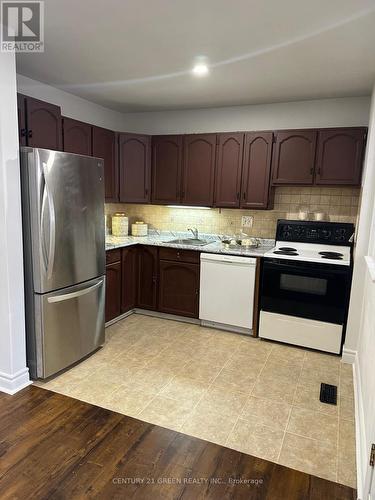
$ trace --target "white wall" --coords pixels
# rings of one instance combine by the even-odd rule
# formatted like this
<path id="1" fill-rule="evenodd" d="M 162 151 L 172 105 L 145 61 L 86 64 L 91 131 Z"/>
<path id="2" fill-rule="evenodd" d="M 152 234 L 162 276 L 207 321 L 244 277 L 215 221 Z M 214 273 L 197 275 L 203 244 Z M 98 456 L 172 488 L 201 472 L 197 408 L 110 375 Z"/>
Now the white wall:
<path id="1" fill-rule="evenodd" d="M 54 87 L 18 74 L 17 77 L 17 89 L 20 93 L 58 105 L 62 108 L 62 115 L 68 117 L 113 130 L 120 131 L 125 131 L 127 122 L 123 114 L 98 105 L 69 93 L 65 92 Z"/>
<path id="2" fill-rule="evenodd" d="M 355 257 L 353 282 L 348 322 L 347 336 L 344 349 L 344 356 L 354 361 L 356 408 L 356 427 L 358 482 L 358 498 L 367 499 L 370 485 L 371 471 L 368 465 L 370 447 L 370 443 L 375 441 L 375 374 L 374 370 L 375 350 L 375 284 L 371 279 L 364 257 L 369 254 L 375 256 L 375 129 L 375 86 L 374 88 L 371 109 L 363 185 L 362 200 L 359 218 L 359 224 Z"/>
<path id="3" fill-rule="evenodd" d="M 347 126 L 368 126 L 370 102 L 370 97 L 354 97 L 350 98 L 315 100 L 281 103 L 228 107 L 205 109 L 158 112 L 126 113 L 127 130 L 135 132 L 154 134 L 189 133 L 220 132 L 242 130 L 266 130 L 296 128 Z"/>
<path id="4" fill-rule="evenodd" d="M 359 220 L 357 231 L 355 251 L 354 268 L 349 312 L 346 339 L 343 353 L 348 355 L 348 361 L 350 361 L 351 353 L 355 353 L 357 349 L 359 336 L 359 328 L 362 315 L 362 308 L 364 293 L 364 285 L 363 278 L 367 272 L 366 263 L 364 257 L 368 254 L 372 224 L 372 213 L 375 201 L 375 102 L 373 96 L 369 122 L 369 128 L 362 186 Z"/>
<path id="5" fill-rule="evenodd" d="M 281 128 L 298 128 L 344 126 L 367 126 L 369 117 L 370 97 L 361 97 L 315 100 L 244 106 L 158 112 L 128 113 L 120 113 L 103 107 L 71 94 L 21 75 L 17 75 L 18 92 L 62 106 L 62 115 L 115 130 L 154 134 L 216 132 L 243 130 L 269 130 Z"/>
<path id="6" fill-rule="evenodd" d="M 14 54 L 0 52 L 0 236 L 0 385 L 0 391 L 13 393 L 29 384 L 29 375 L 26 366 L 24 308 L 23 264 L 20 178 L 16 91 L 16 75 Z"/>

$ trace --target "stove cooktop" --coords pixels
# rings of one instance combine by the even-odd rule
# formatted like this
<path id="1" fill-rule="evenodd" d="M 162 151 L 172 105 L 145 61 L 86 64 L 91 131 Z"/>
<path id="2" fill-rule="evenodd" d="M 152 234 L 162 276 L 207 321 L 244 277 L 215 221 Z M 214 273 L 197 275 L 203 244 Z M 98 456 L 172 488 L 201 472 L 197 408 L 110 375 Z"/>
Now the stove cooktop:
<path id="1" fill-rule="evenodd" d="M 285 247 L 285 243 L 283 242 L 276 241 L 276 246 L 264 254 L 264 257 L 269 258 L 277 258 L 310 262 L 317 262 L 325 264 L 333 264 L 350 266 L 350 247 L 344 246 L 337 246 L 306 243 L 298 243 L 294 242 L 290 247 Z"/>

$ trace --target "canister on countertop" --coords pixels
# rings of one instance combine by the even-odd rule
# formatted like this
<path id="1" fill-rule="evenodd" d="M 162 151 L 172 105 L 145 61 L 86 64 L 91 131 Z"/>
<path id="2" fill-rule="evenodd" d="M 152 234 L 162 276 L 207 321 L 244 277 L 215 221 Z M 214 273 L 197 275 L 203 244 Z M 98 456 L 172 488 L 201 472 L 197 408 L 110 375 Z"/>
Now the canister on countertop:
<path id="1" fill-rule="evenodd" d="M 132 236 L 147 236 L 148 232 L 148 224 L 147 224 L 142 221 L 136 221 L 131 227 L 131 232 Z"/>
<path id="2" fill-rule="evenodd" d="M 120 237 L 124 237 L 128 236 L 129 228 L 128 216 L 127 218 L 124 212 L 116 212 L 112 217 L 112 235 L 115 236 Z"/>
<path id="3" fill-rule="evenodd" d="M 322 211 L 317 210 L 313 212 L 313 217 L 315 221 L 329 221 L 329 217 L 327 213 Z"/>

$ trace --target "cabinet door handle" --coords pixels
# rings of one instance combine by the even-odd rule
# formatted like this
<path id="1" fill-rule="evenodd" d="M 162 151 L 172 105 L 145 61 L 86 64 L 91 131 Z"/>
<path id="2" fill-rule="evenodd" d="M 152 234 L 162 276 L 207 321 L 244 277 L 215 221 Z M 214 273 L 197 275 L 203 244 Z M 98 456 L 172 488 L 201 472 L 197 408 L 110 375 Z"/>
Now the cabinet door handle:
<path id="1" fill-rule="evenodd" d="M 240 198 L 240 194 L 241 193 L 237 192 L 237 197 L 238 201 Z"/>
<path id="2" fill-rule="evenodd" d="M 27 131 L 26 128 L 22 128 L 20 131 L 20 133 L 21 137 L 25 137 L 27 135 Z"/>
<path id="3" fill-rule="evenodd" d="M 310 174 L 313 175 L 314 169 L 312 168 L 310 168 Z"/>
<path id="4" fill-rule="evenodd" d="M 145 195 L 148 195 L 148 190 L 146 187 L 145 191 Z"/>
<path id="5" fill-rule="evenodd" d="M 32 131 L 33 130 L 29 130 L 27 134 L 27 137 L 30 138 L 31 138 L 33 134 Z"/>
<path id="6" fill-rule="evenodd" d="M 244 191 L 243 196 L 243 200 L 246 200 L 246 194 Z"/>

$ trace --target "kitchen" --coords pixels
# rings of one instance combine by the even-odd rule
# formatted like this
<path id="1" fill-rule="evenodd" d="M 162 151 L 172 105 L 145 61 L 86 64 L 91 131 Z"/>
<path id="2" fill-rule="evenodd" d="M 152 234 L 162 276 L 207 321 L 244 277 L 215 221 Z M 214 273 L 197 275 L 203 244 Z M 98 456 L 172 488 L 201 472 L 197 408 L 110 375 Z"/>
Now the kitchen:
<path id="1" fill-rule="evenodd" d="M 17 76 L 10 61 L 10 102 L 18 101 L 12 143 L 21 146 L 21 177 L 12 188 L 22 185 L 14 201 L 22 202 L 26 321 L 20 331 L 19 375 L 0 378 L 4 392 L 2 411 L 24 394 L 31 398 L 59 398 L 57 404 L 80 405 L 87 411 L 104 411 L 102 418 L 125 419 L 126 424 L 154 430 L 161 451 L 164 436 L 191 447 L 215 447 L 215 454 L 236 453 L 240 460 L 254 459 L 276 467 L 285 486 L 284 497 L 299 498 L 288 485 L 291 473 L 307 482 L 324 481 L 327 497 L 348 498 L 356 488 L 359 499 L 373 487 L 369 461 L 373 432 L 368 395 L 373 383 L 366 370 L 373 340 L 365 340 L 369 328 L 364 287 L 372 294 L 371 220 L 373 195 L 373 112 L 367 92 L 341 94 L 297 94 L 264 104 L 220 100 L 222 106 L 173 103 L 124 109 L 103 105 L 109 92 L 82 85 L 60 86 L 41 74 L 46 68 L 42 58 L 17 53 Z M 209 86 L 216 67 L 198 62 L 188 85 Z M 66 482 L 40 490 L 66 495 L 81 483 Z M 4 494 L 14 484 L 10 470 L 4 475 Z M 200 471 L 192 466 L 175 473 L 181 478 Z M 128 491 L 112 485 L 109 497 Z M 151 498 L 155 491 L 143 488 L 141 498 Z M 154 479 L 167 476 L 168 468 L 156 474 Z M 108 447 L 116 439 L 107 432 Z M 116 82 L 112 96 L 118 99 Z"/>

